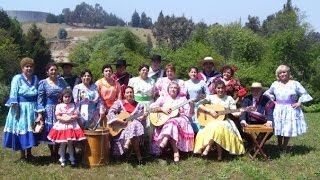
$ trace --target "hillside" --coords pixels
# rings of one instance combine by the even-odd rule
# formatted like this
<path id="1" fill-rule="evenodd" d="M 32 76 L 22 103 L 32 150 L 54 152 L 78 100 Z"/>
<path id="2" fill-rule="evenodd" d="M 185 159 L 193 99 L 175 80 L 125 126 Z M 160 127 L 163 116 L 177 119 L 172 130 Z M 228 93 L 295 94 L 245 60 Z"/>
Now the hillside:
<path id="1" fill-rule="evenodd" d="M 94 29 L 81 27 L 77 27 L 64 24 L 52 23 L 36 23 L 37 27 L 42 29 L 42 34 L 47 40 L 50 44 L 50 49 L 52 53 L 52 56 L 55 61 L 59 61 L 63 59 L 60 59 L 68 56 L 70 49 L 71 49 L 81 42 L 86 41 L 91 37 L 100 33 L 106 29 Z M 155 39 L 152 34 L 151 29 L 136 28 L 128 27 L 122 27 L 127 28 L 139 37 L 142 41 L 147 42 L 147 36 L 149 33 L 152 39 L 153 45 L 155 45 Z M 59 28 L 65 28 L 68 33 L 68 39 L 65 41 L 60 41 L 56 38 Z M 32 23 L 22 23 L 22 28 L 25 33 L 31 27 Z"/>

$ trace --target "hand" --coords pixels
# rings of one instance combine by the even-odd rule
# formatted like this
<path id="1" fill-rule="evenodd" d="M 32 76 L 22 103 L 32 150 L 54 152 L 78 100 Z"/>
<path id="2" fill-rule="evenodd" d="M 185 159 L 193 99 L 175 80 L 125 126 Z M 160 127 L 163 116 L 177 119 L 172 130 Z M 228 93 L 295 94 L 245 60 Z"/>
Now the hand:
<path id="1" fill-rule="evenodd" d="M 162 112 L 166 114 L 167 115 L 168 115 L 173 111 L 169 108 L 161 107 Z"/>
<path id="2" fill-rule="evenodd" d="M 42 115 L 39 115 L 38 113 L 37 119 L 36 117 L 35 122 L 39 122 L 44 120 L 43 119 Z"/>
<path id="3" fill-rule="evenodd" d="M 291 106 L 295 109 L 301 106 L 301 102 L 296 102 L 295 104 L 294 102 Z"/>
<path id="4" fill-rule="evenodd" d="M 217 117 L 218 115 L 218 113 L 217 112 L 213 110 L 209 110 L 209 114 L 214 117 Z"/>
<path id="5" fill-rule="evenodd" d="M 240 123 L 242 127 L 244 127 L 248 126 L 247 122 L 245 121 L 241 121 Z"/>
<path id="6" fill-rule="evenodd" d="M 272 123 L 268 121 L 268 122 L 263 125 L 267 127 L 272 127 Z"/>
<path id="7" fill-rule="evenodd" d="M 18 104 L 15 104 L 14 107 L 16 115 L 15 116 L 16 120 L 19 120 L 20 118 L 20 108 Z"/>

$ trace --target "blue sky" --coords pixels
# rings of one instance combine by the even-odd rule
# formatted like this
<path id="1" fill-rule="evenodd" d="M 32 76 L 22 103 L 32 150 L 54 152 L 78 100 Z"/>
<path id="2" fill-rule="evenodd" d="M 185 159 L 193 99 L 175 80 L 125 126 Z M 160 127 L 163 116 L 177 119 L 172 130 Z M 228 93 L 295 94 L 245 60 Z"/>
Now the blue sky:
<path id="1" fill-rule="evenodd" d="M 126 21 L 130 21 L 135 9 L 139 13 L 145 12 L 155 22 L 161 9 L 165 15 L 174 15 L 179 16 L 184 15 L 188 18 L 192 18 L 196 22 L 203 21 L 210 24 L 215 23 L 225 24 L 240 20 L 244 24 L 247 20 L 248 15 L 258 16 L 261 22 L 269 15 L 274 13 L 281 9 L 286 2 L 286 0 L 198 0 L 194 1 L 190 0 L 156 0 L 158 1 L 150 0 L 73 0 L 0 0 L 0 8 L 7 10 L 28 10 L 48 12 L 56 14 L 60 14 L 63 8 L 67 7 L 73 10 L 78 3 L 85 2 L 92 5 L 99 3 L 108 13 L 112 12 Z M 315 31 L 320 32 L 320 1 L 316 0 L 292 0 L 294 6 L 297 6 L 304 17 L 304 21 L 309 23 Z"/>

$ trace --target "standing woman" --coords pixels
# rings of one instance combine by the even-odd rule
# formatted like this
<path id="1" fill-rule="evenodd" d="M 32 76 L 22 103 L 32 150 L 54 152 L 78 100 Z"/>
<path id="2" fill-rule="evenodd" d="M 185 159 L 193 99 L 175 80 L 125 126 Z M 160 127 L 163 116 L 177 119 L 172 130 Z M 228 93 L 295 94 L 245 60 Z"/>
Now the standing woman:
<path id="1" fill-rule="evenodd" d="M 107 113 L 106 111 L 111 108 L 111 107 L 116 100 L 121 100 L 122 98 L 121 86 L 116 80 L 112 78 L 112 72 L 113 74 L 112 66 L 109 64 L 105 64 L 102 68 L 102 70 L 103 78 L 99 79 L 95 84 L 97 85 L 99 94 L 100 97 L 105 109 L 105 113 Z M 106 121 L 104 120 L 106 119 L 102 119 L 102 122 Z M 102 116 L 105 117 L 105 115 Z"/>
<path id="2" fill-rule="evenodd" d="M 243 87 L 238 79 L 234 78 L 234 74 L 236 70 L 236 68 L 229 65 L 228 65 L 221 67 L 221 71 L 222 77 L 214 79 L 210 86 L 209 87 L 210 90 L 212 94 L 216 94 L 214 83 L 216 81 L 222 80 L 225 84 L 226 86 L 225 93 L 233 98 L 237 102 L 242 100 L 242 99 L 247 93 L 246 89 Z"/>
<path id="3" fill-rule="evenodd" d="M 52 158 L 56 158 L 58 149 L 51 141 L 47 139 L 48 134 L 56 121 L 55 112 L 55 107 L 58 103 L 59 97 L 63 90 L 71 87 L 67 83 L 63 78 L 58 76 L 58 65 L 53 62 L 49 62 L 46 67 L 46 70 L 48 77 L 44 79 L 39 82 L 37 104 L 38 102 L 37 110 L 38 116 L 36 121 L 44 121 L 44 128 L 41 133 L 39 141 L 48 144 Z"/>
<path id="4" fill-rule="evenodd" d="M 22 73 L 14 76 L 11 83 L 10 96 L 9 100 L 4 104 L 10 108 L 6 120 L 3 137 L 3 141 L 2 143 L 3 147 L 10 148 L 14 150 L 20 150 L 21 154 L 20 159 L 25 159 L 29 160 L 32 156 L 31 149 L 33 146 L 38 145 L 32 131 L 32 128 L 36 115 L 34 111 L 37 105 L 37 91 L 38 79 L 33 73 L 33 67 L 34 63 L 33 59 L 26 57 L 21 60 L 20 65 Z"/>
<path id="5" fill-rule="evenodd" d="M 155 85 L 156 91 L 157 96 L 168 96 L 168 90 L 167 92 L 168 85 L 172 82 L 176 82 L 178 85 L 179 83 L 180 90 L 179 95 L 182 96 L 186 96 L 185 85 L 183 80 L 179 79 L 176 78 L 176 69 L 174 65 L 172 64 L 167 64 L 165 69 L 167 77 L 162 77 L 158 79 Z"/>
<path id="6" fill-rule="evenodd" d="M 147 114 L 144 110 L 144 106 L 136 101 L 134 99 L 134 91 L 132 87 L 128 86 L 125 89 L 124 100 L 118 100 L 113 104 L 109 110 L 108 115 L 108 124 L 112 126 L 112 125 L 117 124 L 124 126 L 126 126 L 119 135 L 113 137 L 112 142 L 113 142 L 112 149 L 113 155 L 121 155 L 129 151 L 130 146 L 132 146 L 138 160 L 138 163 L 141 164 L 142 162 L 142 157 L 140 151 L 139 142 L 141 137 L 144 133 L 144 127 Z M 130 122 L 127 121 L 119 120 L 116 115 L 122 112 L 126 112 L 133 116 L 138 116 Z"/>
<path id="7" fill-rule="evenodd" d="M 275 108 L 273 113 L 274 121 L 274 133 L 278 139 L 278 146 L 280 150 L 287 151 L 287 147 L 290 137 L 294 137 L 305 133 L 307 129 L 307 125 L 305 121 L 304 115 L 302 111 L 300 106 L 304 103 L 312 100 L 313 98 L 309 95 L 305 89 L 298 81 L 292 80 L 289 67 L 285 65 L 280 65 L 276 70 L 276 75 L 277 79 L 265 93 L 275 101 Z M 296 101 L 296 97 L 299 96 L 297 103 Z"/>
<path id="8" fill-rule="evenodd" d="M 74 101 L 80 114 L 80 126 L 84 128 L 84 129 L 88 129 L 91 125 L 97 123 L 98 118 L 99 120 L 99 115 L 103 115 L 104 109 L 102 105 L 101 107 L 101 100 L 99 96 L 98 88 L 97 87 L 93 82 L 92 76 L 92 72 L 88 69 L 84 69 L 80 74 L 81 79 L 82 83 L 79 84 L 74 87 L 73 91 L 73 95 Z"/>
<path id="9" fill-rule="evenodd" d="M 185 86 L 187 93 L 187 98 L 191 99 L 194 98 L 196 99 L 210 94 L 209 88 L 207 86 L 204 80 L 199 80 L 197 76 L 198 74 L 198 68 L 194 67 L 191 67 L 189 70 L 189 75 L 190 79 L 186 81 L 185 82 Z M 199 125 L 195 115 L 192 118 L 192 126 L 193 128 L 195 133 L 197 133 L 200 127 L 200 125 Z M 196 110 L 195 113 L 196 114 L 197 114 Z"/>
<path id="10" fill-rule="evenodd" d="M 155 84 L 154 80 L 148 77 L 149 67 L 148 65 L 141 65 L 138 70 L 139 70 L 139 75 L 138 77 L 134 77 L 129 80 L 129 86 L 133 87 L 134 91 L 134 97 L 135 101 L 136 101 L 143 104 L 146 111 L 147 109 L 148 111 L 150 103 L 153 102 L 154 95 L 155 91 Z M 147 124 L 149 125 L 148 121 Z"/>
<path id="11" fill-rule="evenodd" d="M 189 152 L 193 150 L 194 140 L 194 134 L 189 118 L 194 114 L 193 109 L 194 111 L 193 103 L 191 103 L 191 108 L 188 103 L 184 105 L 178 109 L 178 116 L 170 118 L 161 126 L 155 128 L 152 138 L 151 151 L 152 154 L 160 154 L 163 149 L 169 144 L 171 145 L 173 152 L 174 162 L 178 162 L 180 158 L 179 150 L 185 152 Z M 157 113 L 161 113 L 170 114 L 173 110 L 169 108 L 187 101 L 187 98 L 184 96 L 180 96 L 180 87 L 178 83 L 173 81 L 174 82 L 170 82 L 167 88 L 168 96 L 161 96 L 149 107 L 153 108 L 153 112 Z"/>

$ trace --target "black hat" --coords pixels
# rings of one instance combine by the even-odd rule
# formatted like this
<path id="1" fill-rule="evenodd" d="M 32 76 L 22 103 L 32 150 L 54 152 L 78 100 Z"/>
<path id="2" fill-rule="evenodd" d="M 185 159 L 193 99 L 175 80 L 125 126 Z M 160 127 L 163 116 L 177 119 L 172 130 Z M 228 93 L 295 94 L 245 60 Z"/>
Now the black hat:
<path id="1" fill-rule="evenodd" d="M 131 66 L 131 64 L 127 64 L 126 62 L 127 61 L 123 59 L 120 59 L 116 60 L 115 64 L 112 65 L 121 66 Z"/>
<path id="2" fill-rule="evenodd" d="M 161 56 L 159 55 L 153 55 L 151 58 L 151 60 L 160 60 L 161 62 Z"/>

